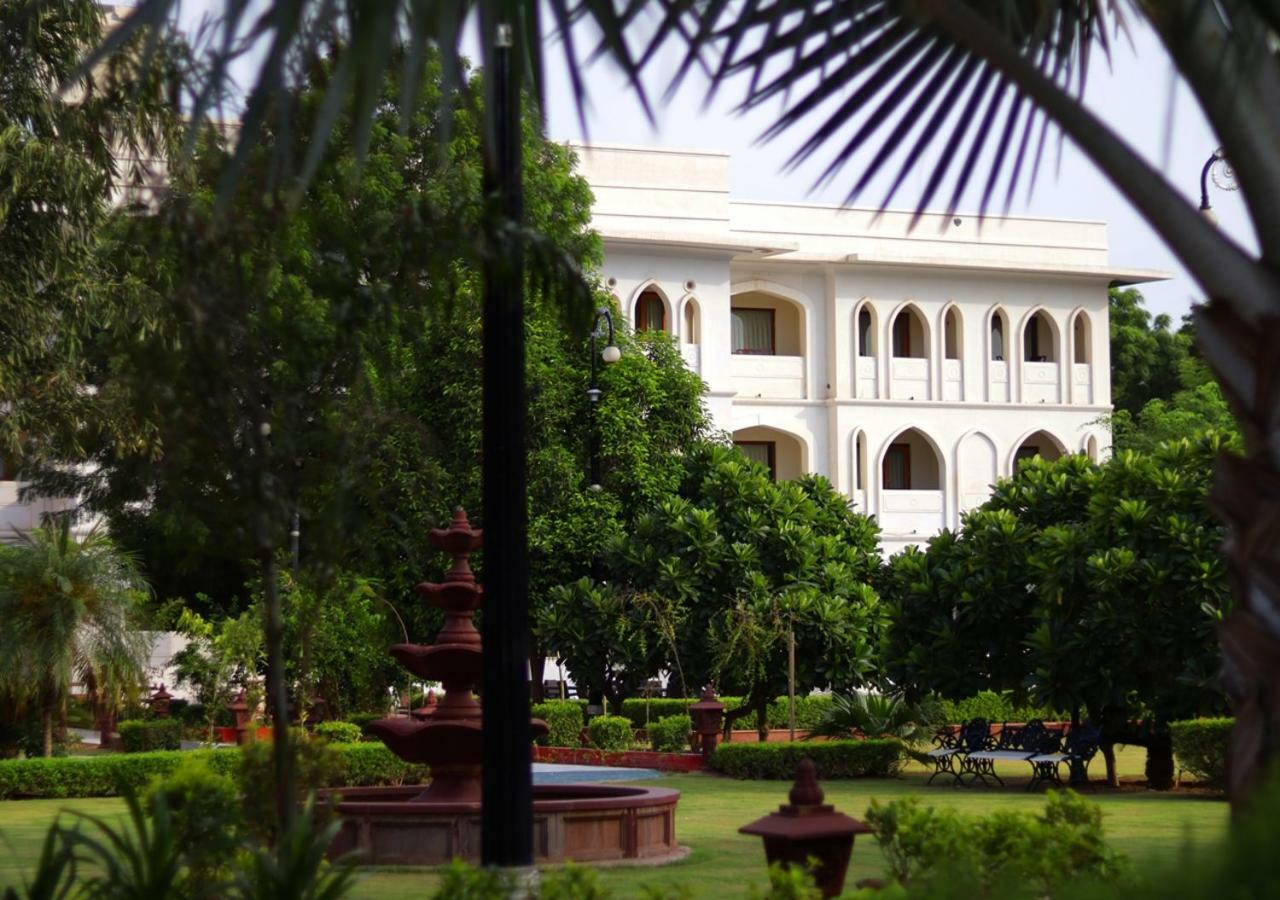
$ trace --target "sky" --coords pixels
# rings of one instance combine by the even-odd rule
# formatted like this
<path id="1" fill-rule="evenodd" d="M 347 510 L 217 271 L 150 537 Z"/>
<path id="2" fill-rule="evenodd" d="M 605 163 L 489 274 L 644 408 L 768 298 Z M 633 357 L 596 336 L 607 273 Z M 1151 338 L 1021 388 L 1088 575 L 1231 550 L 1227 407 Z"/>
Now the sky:
<path id="1" fill-rule="evenodd" d="M 731 153 L 731 194 L 737 199 L 841 203 L 859 174 L 857 157 L 841 178 L 815 190 L 815 182 L 826 161 L 785 172 L 788 157 L 807 133 L 799 130 L 762 145 L 757 139 L 773 120 L 772 110 L 760 109 L 742 117 L 733 110 L 740 95 L 730 89 L 707 102 L 707 81 L 692 77 L 671 102 L 657 106 L 655 123 L 650 123 L 623 79 L 606 64 L 598 64 L 588 75 L 590 105 L 585 136 L 567 77 L 556 69 L 548 73 L 547 108 L 550 137 L 719 150 Z M 1169 60 L 1154 34 L 1140 23 L 1130 23 L 1130 34 L 1115 41 L 1110 62 L 1096 57 L 1085 97 L 1087 105 L 1113 128 L 1122 123 L 1120 134 L 1198 206 L 1200 168 L 1218 145 L 1190 90 L 1174 76 Z M 1029 195 L 1021 189 L 1009 213 L 1106 221 L 1112 265 L 1165 270 L 1173 276 L 1169 281 L 1141 286 L 1153 313 L 1168 313 L 1175 323 L 1203 294 L 1152 229 L 1084 155 L 1067 140 L 1059 152 L 1054 144 Z M 1240 195 L 1211 186 L 1210 199 L 1223 229 L 1249 248 L 1256 247 Z M 922 165 L 907 181 L 892 202 L 894 207 L 913 209 L 929 173 Z M 660 101 L 666 81 L 658 75 L 672 70 L 677 62 L 675 50 L 656 60 L 650 95 Z M 859 205 L 878 205 L 889 182 L 879 178 L 858 201 Z M 976 210 L 976 198 L 961 210 Z"/>
<path id="2" fill-rule="evenodd" d="M 841 176 L 817 189 L 814 185 L 825 161 L 820 158 L 789 172 L 786 161 L 807 132 L 799 130 L 762 145 L 757 139 L 773 120 L 776 109 L 761 108 L 741 116 L 733 109 L 740 97 L 733 84 L 709 99 L 706 79 L 695 73 L 669 102 L 662 101 L 669 74 L 678 64 L 678 50 L 672 46 L 656 58 L 648 72 L 649 95 L 654 102 L 655 121 L 650 122 L 623 77 L 605 60 L 587 71 L 589 102 L 584 130 L 556 41 L 549 36 L 546 108 L 548 135 L 554 138 L 720 150 L 731 154 L 731 192 L 735 199 L 842 203 L 859 174 L 859 156 Z M 1199 204 L 1199 170 L 1218 144 L 1192 94 L 1177 77 L 1157 37 L 1135 16 L 1129 16 L 1128 31 L 1114 39 L 1110 61 L 1095 54 L 1085 98 L 1087 105 L 1183 191 L 1194 206 Z M 1173 277 L 1141 288 L 1153 313 L 1167 313 L 1175 323 L 1203 294 L 1159 238 L 1113 186 L 1070 141 L 1053 142 L 1032 191 L 1020 190 L 1009 213 L 1107 222 L 1111 263 L 1118 267 L 1165 270 Z M 1250 250 L 1257 247 L 1239 194 L 1211 187 L 1209 196 L 1221 227 Z M 928 176 L 927 166 L 918 166 L 894 198 L 893 207 L 913 209 Z M 221 6 L 218 0 L 200 0 L 183 4 L 183 23 L 190 27 L 204 14 Z M 887 175 L 872 182 L 858 204 L 879 205 L 890 180 Z M 473 59 L 479 57 L 474 39 L 462 48 Z M 589 34 L 574 32 L 579 46 L 589 45 Z M 958 212 L 972 212 L 977 206 L 976 196 Z M 246 82 L 250 73 L 240 72 L 239 81 Z"/>

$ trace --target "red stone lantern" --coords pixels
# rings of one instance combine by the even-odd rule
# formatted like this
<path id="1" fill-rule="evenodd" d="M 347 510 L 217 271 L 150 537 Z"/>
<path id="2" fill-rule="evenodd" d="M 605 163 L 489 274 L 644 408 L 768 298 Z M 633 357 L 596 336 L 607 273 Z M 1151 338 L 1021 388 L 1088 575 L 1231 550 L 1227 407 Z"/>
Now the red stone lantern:
<path id="1" fill-rule="evenodd" d="M 725 707 L 717 698 L 712 685 L 707 685 L 702 692 L 701 699 L 689 707 L 689 712 L 695 733 L 699 738 L 702 754 L 705 760 L 709 759 L 716 746 L 719 733 L 723 723 Z"/>
<path id="2" fill-rule="evenodd" d="M 246 693 L 243 687 L 228 706 L 234 717 L 234 725 L 237 745 L 243 745 L 248 743 L 252 713 L 246 699 Z"/>
<path id="3" fill-rule="evenodd" d="M 835 811 L 833 806 L 823 803 L 824 795 L 818 783 L 816 769 L 812 760 L 805 758 L 797 768 L 797 778 L 789 794 L 790 803 L 779 807 L 778 811 L 740 828 L 740 833 L 758 835 L 763 838 L 766 857 L 768 864 L 780 863 L 785 867 L 806 865 L 811 858 L 816 859 L 815 880 L 824 897 L 834 897 L 842 892 L 855 836 L 872 832 L 870 828 L 862 822 Z"/>
<path id="4" fill-rule="evenodd" d="M 149 699 L 149 702 L 152 713 L 159 718 L 168 718 L 170 714 L 170 702 L 173 698 L 167 691 L 164 684 L 162 682 Z"/>
<path id="5" fill-rule="evenodd" d="M 438 704 L 438 700 L 433 689 L 429 689 L 426 694 L 424 700 L 423 705 L 413 710 L 411 714 L 413 718 L 421 721 L 428 719 L 435 714 Z"/>

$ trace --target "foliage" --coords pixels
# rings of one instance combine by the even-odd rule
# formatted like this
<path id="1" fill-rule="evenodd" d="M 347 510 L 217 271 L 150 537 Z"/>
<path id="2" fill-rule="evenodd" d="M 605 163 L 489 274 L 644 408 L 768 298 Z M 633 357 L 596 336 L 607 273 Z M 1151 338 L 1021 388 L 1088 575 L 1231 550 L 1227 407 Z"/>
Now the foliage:
<path id="1" fill-rule="evenodd" d="M 585 723 L 585 704 L 578 701 L 567 700 L 565 701 L 547 701 L 533 705 L 531 710 L 533 718 L 542 719 L 548 726 L 548 734 L 537 741 L 541 745 L 561 747 L 576 747 L 580 745 L 580 735 Z"/>
<path id="2" fill-rule="evenodd" d="M 630 719 L 635 728 L 644 728 L 651 722 L 662 717 L 684 714 L 698 698 L 627 698 L 621 705 L 621 714 Z M 810 729 L 819 724 L 832 702 L 832 696 L 824 694 L 808 694 L 795 697 L 797 728 Z M 766 724 L 771 729 L 787 728 L 789 721 L 788 698 L 783 696 L 771 701 L 766 710 Z M 746 698 L 731 695 L 718 697 L 728 712 L 742 708 Z"/>
<path id="3" fill-rule="evenodd" d="M 1234 720 L 1223 717 L 1170 722 L 1174 755 L 1182 768 L 1201 781 L 1214 786 L 1225 786 L 1229 747 Z"/>
<path id="4" fill-rule="evenodd" d="M 79 538 L 72 534 L 68 518 L 19 535 L 17 545 L 0 554 L 0 620 L 6 624 L 0 632 L 0 698 L 9 710 L 33 709 L 41 718 L 43 755 L 52 755 L 54 714 L 65 708 L 73 682 L 85 683 L 99 708 L 112 713 L 137 697 L 150 647 L 147 638 L 138 631 L 140 609 L 148 590 L 132 556 L 124 552 L 95 527 Z"/>
<path id="5" fill-rule="evenodd" d="M 143 808 L 156 809 L 156 795 L 162 795 L 175 832 L 177 845 L 185 849 L 187 860 L 197 878 L 211 880 L 228 868 L 231 857 L 244 835 L 244 822 L 240 797 L 235 780 L 227 774 L 214 771 L 206 757 L 184 759 L 171 773 L 153 778 L 141 795 Z"/>
<path id="6" fill-rule="evenodd" d="M 1066 885 L 1086 878 L 1095 883 L 1116 883 L 1127 873 L 1127 860 L 1104 843 L 1101 808 L 1070 791 L 1050 793 L 1043 815 L 1003 810 L 984 817 L 967 817 L 949 808 L 922 807 L 918 798 L 912 797 L 883 804 L 873 800 L 866 817 L 888 862 L 890 878 L 927 892 L 932 884 L 943 881 L 966 884 L 975 896 L 983 896 L 1005 883 L 1029 884 L 1041 897 L 1059 897 Z"/>
<path id="7" fill-rule="evenodd" d="M 852 510 L 847 500 L 820 476 L 805 476 L 792 482 L 775 483 L 767 471 L 732 448 L 700 442 L 684 450 L 685 474 L 676 496 L 661 502 L 638 518 L 629 534 L 613 543 L 606 567 L 608 584 L 583 584 L 579 589 L 600 592 L 624 608 L 645 611 L 631 652 L 653 654 L 651 668 L 629 673 L 632 678 L 653 676 L 665 661 L 689 686 L 714 682 L 724 691 L 748 694 L 746 702 L 730 718 L 754 712 L 763 726 L 770 702 L 786 691 L 787 634 L 794 630 L 797 649 L 797 690 L 802 693 L 832 684 L 844 687 L 868 681 L 876 670 L 875 648 L 884 619 L 876 594 L 867 584 L 879 563 L 876 525 Z M 595 617 L 561 631 L 572 639 L 551 640 L 572 671 L 589 659 L 598 670 L 599 634 L 612 627 L 611 620 Z"/>
<path id="8" fill-rule="evenodd" d="M 238 789 L 244 805 L 245 821 L 251 833 L 266 843 L 274 843 L 277 836 L 289 827 L 279 816 L 277 802 L 277 770 L 274 745 L 266 743 L 254 743 L 242 746 L 235 773 Z M 304 733 L 291 729 L 288 742 L 296 801 L 300 802 L 320 788 L 337 781 L 340 764 L 338 754 L 325 742 L 307 740 Z"/>
<path id="9" fill-rule="evenodd" d="M 753 900 L 819 900 L 824 896 L 818 888 L 813 872 L 806 866 L 789 866 L 782 863 L 772 863 L 768 870 L 769 888 L 763 892 L 753 889 L 752 894 Z"/>
<path id="10" fill-rule="evenodd" d="M 903 763 L 903 744 L 895 739 L 869 739 L 865 740 L 837 740 L 817 742 L 721 743 L 714 752 L 710 761 L 711 769 L 733 777 L 752 779 L 794 779 L 799 762 L 806 757 L 812 759 L 821 778 L 828 779 L 874 777 L 893 777 L 899 772 Z"/>
<path id="11" fill-rule="evenodd" d="M 993 723 L 1063 720 L 1064 716 L 1051 708 L 1018 702 L 1011 692 L 998 693 L 991 691 L 984 691 L 960 700 L 938 699 L 938 724 L 960 724 L 976 718 L 981 718 Z"/>
<path id="12" fill-rule="evenodd" d="M 362 730 L 359 726 L 349 722 L 339 721 L 325 721 L 317 724 L 312 731 L 316 737 L 332 743 L 359 743 L 362 738 Z"/>
<path id="13" fill-rule="evenodd" d="M 590 745 L 601 750 L 629 750 L 633 742 L 633 735 L 630 720 L 620 716 L 603 715 L 591 718 L 587 724 L 587 734 Z"/>
<path id="14" fill-rule="evenodd" d="M 1110 288 L 1109 295 L 1109 313 L 1112 404 L 1116 411 L 1135 417 L 1153 400 L 1166 400 L 1184 387 L 1181 372 L 1184 363 L 1191 358 L 1193 343 L 1190 326 L 1172 331 L 1169 315 L 1153 315 L 1145 308 L 1145 300 L 1138 288 Z"/>
<path id="15" fill-rule="evenodd" d="M 238 690 L 246 689 L 246 703 L 255 708 L 258 701 L 257 691 L 252 687 L 262 665 L 264 653 L 261 616 L 253 610 L 211 621 L 203 618 L 194 610 L 183 608 L 174 629 L 188 639 L 188 645 L 175 654 L 171 662 L 179 684 L 191 686 L 211 734 L 217 715 L 227 707 Z"/>
<path id="16" fill-rule="evenodd" d="M 928 740 L 932 735 L 932 730 L 917 708 L 907 702 L 899 695 L 876 694 L 869 692 L 854 692 L 847 695 L 834 694 L 831 706 L 811 733 L 811 737 L 849 737 L 854 731 L 865 737 L 875 738 L 886 737 L 898 739 L 909 745 Z"/>
<path id="17" fill-rule="evenodd" d="M 123 720 L 118 723 L 117 730 L 120 736 L 122 749 L 127 753 L 147 752 L 161 750 L 179 750 L 181 742 L 181 723 L 173 719 L 150 719 L 148 720 Z"/>
<path id="18" fill-rule="evenodd" d="M 965 516 L 961 532 L 937 535 L 924 551 L 909 551 L 893 558 L 880 587 L 894 610 L 885 653 L 889 677 L 915 697 L 931 691 L 956 700 L 981 689 L 1031 694 L 1037 703 L 1059 710 L 1086 710 L 1107 732 L 1137 718 L 1152 724 L 1153 784 L 1167 786 L 1172 763 L 1168 741 L 1158 737 L 1164 722 L 1220 710 L 1224 702 L 1216 682 L 1219 659 L 1216 628 L 1232 606 L 1220 546 L 1224 534 L 1205 501 L 1214 458 L 1224 445 L 1219 435 L 1162 444 L 1152 455 L 1122 451 L 1100 466 L 1078 456 L 1025 462 L 1013 479 L 999 482 L 989 502 Z"/>
<path id="19" fill-rule="evenodd" d="M 279 898 L 283 900 L 336 900 L 348 894 L 354 886 L 356 874 L 352 859 L 346 858 L 330 863 L 327 858 L 328 851 L 342 824 L 335 820 L 325 825 L 317 810 L 314 798 L 308 796 L 301 813 L 273 846 L 259 845 L 252 846 L 245 862 L 235 877 L 233 897 L 252 898 Z"/>
<path id="20" fill-rule="evenodd" d="M 144 753 L 0 760 L 0 799 L 19 798 L 53 798 L 114 796 L 143 789 L 155 778 L 169 775 L 185 762 L 203 761 L 218 775 L 236 775 L 242 770 L 240 749 L 157 751 Z M 325 787 L 413 784 L 423 781 L 427 775 L 423 768 L 405 763 L 379 743 L 366 742 L 357 744 L 326 744 L 327 759 L 332 760 Z M 252 745 L 254 780 L 265 763 L 266 745 Z"/>
<path id="21" fill-rule="evenodd" d="M 570 862 L 539 873 L 537 879 L 527 884 L 517 884 L 515 872 L 501 867 L 476 867 L 456 859 L 448 865 L 440 868 L 439 883 L 429 897 L 433 900 L 505 900 L 516 895 L 536 900 L 604 900 L 612 895 L 600 884 L 597 870 L 588 866 L 580 866 Z"/>
<path id="22" fill-rule="evenodd" d="M 688 715 L 676 715 L 659 718 L 648 726 L 648 736 L 653 749 L 660 752 L 680 752 L 688 750 L 690 745 L 689 736 L 692 729 L 692 718 Z"/>

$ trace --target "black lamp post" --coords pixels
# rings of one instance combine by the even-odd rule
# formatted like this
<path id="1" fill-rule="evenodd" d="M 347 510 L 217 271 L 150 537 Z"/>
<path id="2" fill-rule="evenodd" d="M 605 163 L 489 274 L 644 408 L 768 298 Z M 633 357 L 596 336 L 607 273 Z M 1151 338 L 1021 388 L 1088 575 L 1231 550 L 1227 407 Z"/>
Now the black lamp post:
<path id="1" fill-rule="evenodd" d="M 615 344 L 615 331 L 611 313 L 607 308 L 602 307 L 596 310 L 596 316 L 591 334 L 591 370 L 589 386 L 586 392 L 590 411 L 589 462 L 589 490 L 596 491 L 602 490 L 599 453 L 599 434 L 596 416 L 597 407 L 603 392 L 598 386 L 598 363 L 601 359 L 605 364 L 611 364 L 620 360 L 621 352 Z M 597 356 L 597 341 L 607 334 L 607 344 Z M 607 326 L 607 333 L 601 330 L 602 319 Z"/>

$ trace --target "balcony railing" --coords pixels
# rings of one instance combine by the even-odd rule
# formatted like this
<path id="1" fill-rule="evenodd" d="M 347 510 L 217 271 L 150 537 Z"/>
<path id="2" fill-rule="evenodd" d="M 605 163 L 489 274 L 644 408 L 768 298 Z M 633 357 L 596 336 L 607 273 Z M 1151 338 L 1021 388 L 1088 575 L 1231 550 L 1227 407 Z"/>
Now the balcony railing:
<path id="1" fill-rule="evenodd" d="M 1056 362 L 1024 362 L 1022 366 L 1022 402 L 1027 403 L 1059 403 L 1059 368 Z"/>
<path id="2" fill-rule="evenodd" d="M 881 495 L 881 507 L 878 518 L 882 530 L 885 534 L 930 536 L 944 526 L 944 495 L 942 490 L 882 490 Z"/>
<path id="3" fill-rule="evenodd" d="M 804 357 L 736 354 L 730 357 L 730 371 L 735 389 L 740 398 L 801 399 L 805 398 Z"/>
<path id="4" fill-rule="evenodd" d="M 903 357 L 895 357 L 890 360 L 890 394 L 893 399 L 908 399 L 925 400 L 930 399 L 929 382 L 929 360 L 925 358 Z"/>
<path id="5" fill-rule="evenodd" d="M 693 372 L 700 373 L 700 346 L 696 344 L 682 343 L 680 346 L 681 354 L 686 364 Z"/>
<path id="6" fill-rule="evenodd" d="M 1093 403 L 1091 367 L 1088 363 L 1077 363 L 1072 365 L 1072 395 L 1071 400 L 1073 404 L 1086 405 Z"/>

